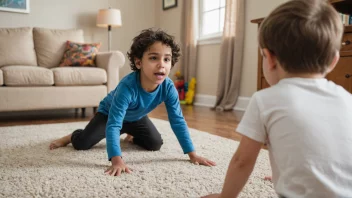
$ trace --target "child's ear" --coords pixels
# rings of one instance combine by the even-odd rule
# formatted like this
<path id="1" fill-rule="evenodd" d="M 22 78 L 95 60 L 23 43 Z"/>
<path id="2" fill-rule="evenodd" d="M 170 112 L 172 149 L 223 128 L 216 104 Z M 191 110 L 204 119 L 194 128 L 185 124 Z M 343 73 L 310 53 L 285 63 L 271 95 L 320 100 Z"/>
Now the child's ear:
<path id="1" fill-rule="evenodd" d="M 336 66 L 337 62 L 338 63 L 340 56 L 339 51 L 337 51 L 334 57 L 332 62 L 328 68 L 327 69 L 326 74 L 330 73 Z"/>
<path id="2" fill-rule="evenodd" d="M 136 67 L 139 69 L 141 69 L 141 59 L 135 58 L 134 62 L 135 62 Z"/>
<path id="3" fill-rule="evenodd" d="M 263 53 L 264 56 L 267 60 L 268 61 L 269 69 L 275 69 L 277 65 L 277 59 L 275 55 L 269 50 L 266 48 L 265 48 L 261 51 L 263 51 Z"/>

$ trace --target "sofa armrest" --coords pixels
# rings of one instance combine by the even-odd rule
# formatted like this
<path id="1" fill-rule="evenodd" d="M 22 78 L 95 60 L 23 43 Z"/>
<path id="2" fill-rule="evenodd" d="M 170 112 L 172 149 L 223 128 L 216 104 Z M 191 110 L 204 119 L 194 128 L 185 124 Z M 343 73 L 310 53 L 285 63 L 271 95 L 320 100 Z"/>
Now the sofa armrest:
<path id="1" fill-rule="evenodd" d="M 96 57 L 96 61 L 97 67 L 99 67 L 105 69 L 107 73 L 107 87 L 108 93 L 116 87 L 119 82 L 119 69 L 123 67 L 125 62 L 125 57 L 122 52 L 118 51 L 114 51 L 112 52 L 106 52 L 98 53 Z"/>

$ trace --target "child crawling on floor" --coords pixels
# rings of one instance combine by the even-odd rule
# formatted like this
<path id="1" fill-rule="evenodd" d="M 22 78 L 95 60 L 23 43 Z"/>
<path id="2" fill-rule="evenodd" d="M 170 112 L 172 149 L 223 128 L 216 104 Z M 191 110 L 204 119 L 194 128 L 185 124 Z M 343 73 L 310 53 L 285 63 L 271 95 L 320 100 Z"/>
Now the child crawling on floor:
<path id="1" fill-rule="evenodd" d="M 171 69 L 179 59 L 180 53 L 180 48 L 175 42 L 173 37 L 161 30 L 146 29 L 133 39 L 133 43 L 127 55 L 130 61 L 130 65 L 133 72 L 122 79 L 116 88 L 112 91 L 101 101 L 97 112 L 84 129 L 78 129 L 68 135 L 54 141 L 49 145 L 50 149 L 54 149 L 65 146 L 70 143 L 76 150 L 85 150 L 89 149 L 106 137 L 107 157 L 111 161 L 111 165 L 106 171 L 106 173 L 113 176 L 118 176 L 123 172 L 130 173 L 131 171 L 122 158 L 122 153 L 120 145 L 120 134 L 128 133 L 127 139 L 137 145 L 147 150 L 156 151 L 160 149 L 163 143 L 162 137 L 147 115 L 151 111 L 163 102 L 165 103 L 170 123 L 173 130 L 184 153 L 188 155 L 192 163 L 208 166 L 216 166 L 215 162 L 211 161 L 196 154 L 187 126 L 180 107 L 178 93 L 173 82 L 168 76 Z"/>

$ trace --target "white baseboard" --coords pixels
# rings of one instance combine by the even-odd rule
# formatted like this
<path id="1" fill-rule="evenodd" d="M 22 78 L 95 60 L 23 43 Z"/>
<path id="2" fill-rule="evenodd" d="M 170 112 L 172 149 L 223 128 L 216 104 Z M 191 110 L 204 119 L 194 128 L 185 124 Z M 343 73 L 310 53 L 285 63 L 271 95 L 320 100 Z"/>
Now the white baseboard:
<path id="1" fill-rule="evenodd" d="M 200 94 L 196 94 L 194 104 L 196 106 L 197 106 L 214 107 L 216 100 L 216 96 Z"/>
<path id="2" fill-rule="evenodd" d="M 216 96 L 210 95 L 201 94 L 197 94 L 195 97 L 195 100 L 194 105 L 197 106 L 214 107 L 216 100 Z M 250 99 L 250 97 L 244 97 L 240 96 L 234 108 L 234 110 L 243 111 L 246 109 L 249 103 Z"/>

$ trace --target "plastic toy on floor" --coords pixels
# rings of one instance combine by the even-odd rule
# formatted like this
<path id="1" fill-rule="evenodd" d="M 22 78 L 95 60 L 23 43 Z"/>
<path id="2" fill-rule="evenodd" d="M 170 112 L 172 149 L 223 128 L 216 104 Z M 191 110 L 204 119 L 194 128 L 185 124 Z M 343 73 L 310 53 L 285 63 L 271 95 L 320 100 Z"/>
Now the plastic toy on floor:
<path id="1" fill-rule="evenodd" d="M 188 90 L 186 94 L 186 99 L 185 97 L 186 104 L 193 104 L 194 97 L 195 95 L 195 91 L 196 79 L 193 77 L 189 83 L 188 86 Z"/>
<path id="2" fill-rule="evenodd" d="M 185 104 L 192 105 L 193 103 L 194 98 L 195 94 L 196 79 L 194 77 L 189 81 L 191 82 L 185 82 L 184 77 L 182 76 L 180 71 L 177 71 L 174 76 L 176 76 L 176 81 L 175 79 L 174 83 L 179 95 L 180 104 Z"/>
<path id="3" fill-rule="evenodd" d="M 178 92 L 179 98 L 181 104 L 185 104 L 184 100 L 185 98 L 185 85 L 184 78 L 178 70 L 175 74 L 176 78 L 175 82 L 174 83 L 176 88 Z"/>

